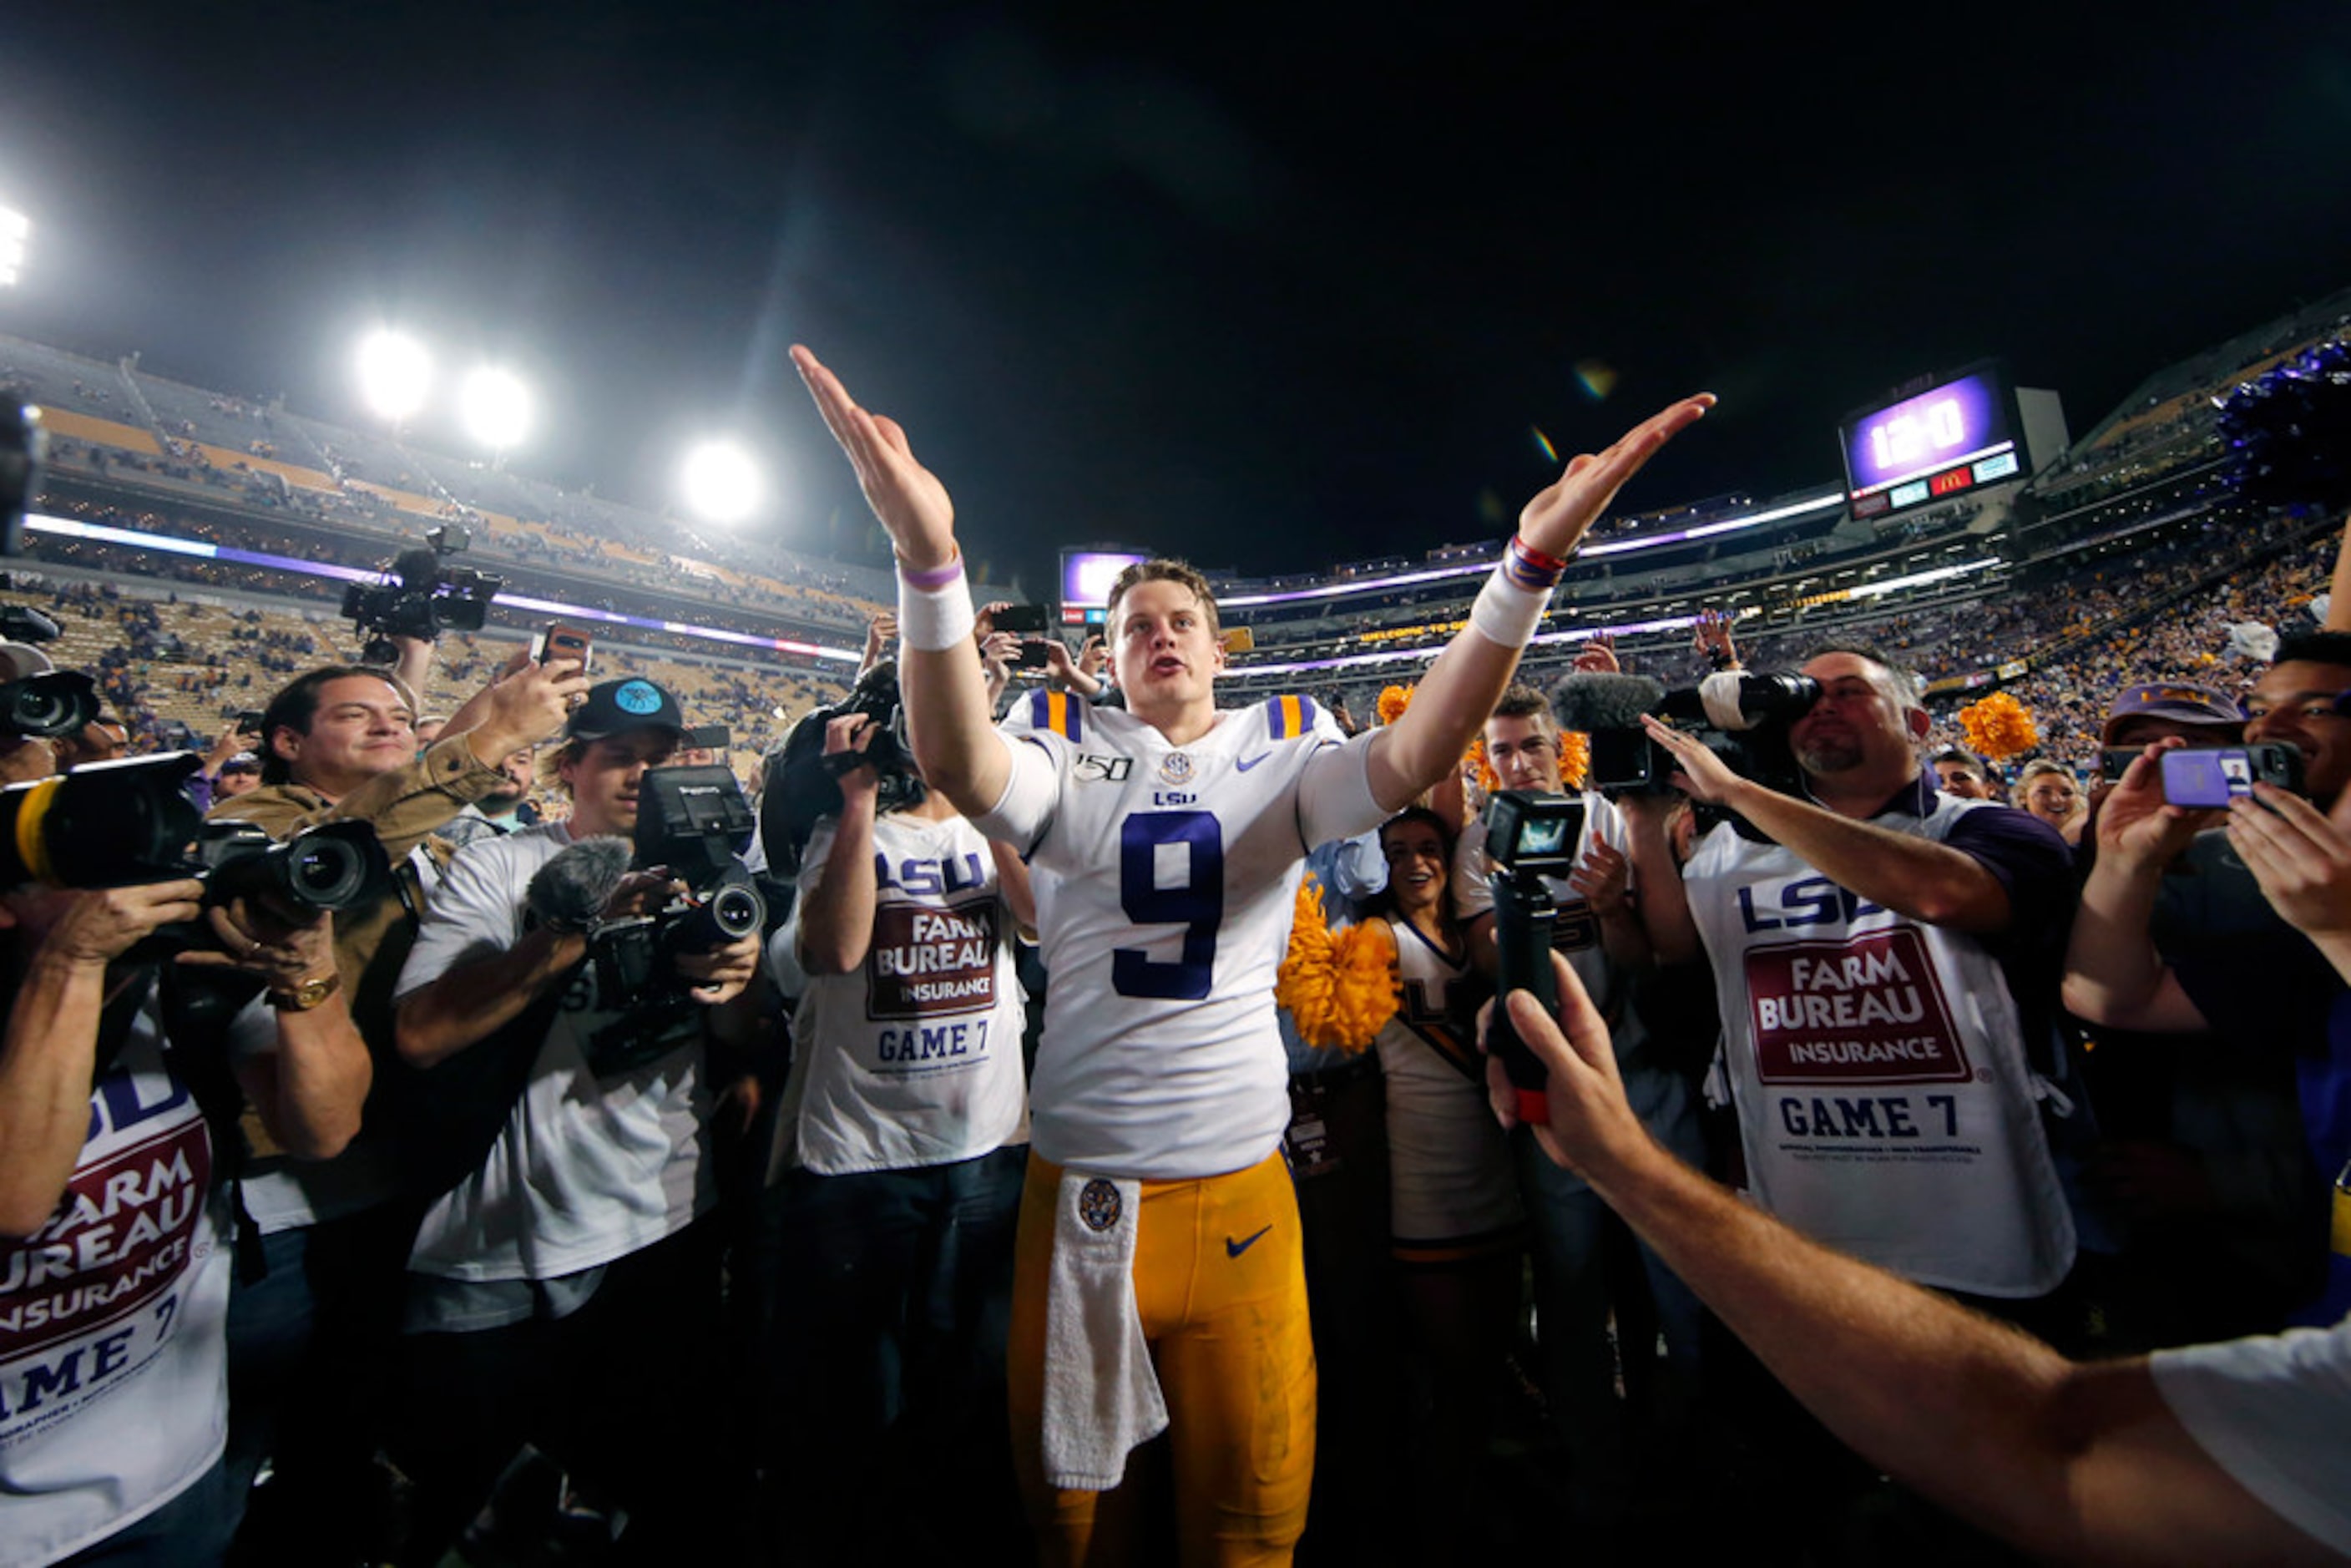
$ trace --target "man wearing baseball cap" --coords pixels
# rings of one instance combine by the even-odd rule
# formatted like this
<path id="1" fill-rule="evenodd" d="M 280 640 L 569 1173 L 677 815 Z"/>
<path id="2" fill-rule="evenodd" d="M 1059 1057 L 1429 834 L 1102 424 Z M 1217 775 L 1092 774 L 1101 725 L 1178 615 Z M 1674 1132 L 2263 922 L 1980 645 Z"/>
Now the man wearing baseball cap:
<path id="1" fill-rule="evenodd" d="M 2111 708 L 2102 733 L 2102 745 L 2110 747 L 2138 747 L 2175 735 L 2196 746 L 2234 744 L 2241 736 L 2246 716 L 2234 699 L 2215 689 L 2186 682 L 2137 684 L 2125 688 Z"/>
<path id="2" fill-rule="evenodd" d="M 621 1375 L 650 1354 L 686 1353 L 716 1343 L 719 1332 L 716 1168 L 707 1155 L 715 1088 L 703 1059 L 709 1040 L 745 1044 L 758 1027 L 757 998 L 745 998 L 761 954 L 758 934 L 672 960 L 701 1013 L 698 1021 L 647 1011 L 639 998 L 610 994 L 581 921 L 558 915 L 546 890 L 561 881 L 609 918 L 657 913 L 674 890 L 663 874 L 594 871 L 593 850 L 552 863 L 583 841 L 633 834 L 644 776 L 677 750 L 687 726 L 675 697 L 652 681 L 632 677 L 597 684 L 571 714 L 543 770 L 573 801 L 570 818 L 474 843 L 457 853 L 436 890 L 398 987 L 396 1046 L 431 1083 L 441 1063 L 476 1051 L 516 1064 L 520 1080 L 485 1158 L 432 1202 L 409 1258 L 404 1382 L 410 1406 L 396 1458 L 420 1487 L 412 1542 L 430 1561 L 474 1512 L 521 1443 L 531 1440 L 611 1490 L 654 1561 L 724 1561 L 728 1466 L 704 1412 L 663 1378 Z"/>

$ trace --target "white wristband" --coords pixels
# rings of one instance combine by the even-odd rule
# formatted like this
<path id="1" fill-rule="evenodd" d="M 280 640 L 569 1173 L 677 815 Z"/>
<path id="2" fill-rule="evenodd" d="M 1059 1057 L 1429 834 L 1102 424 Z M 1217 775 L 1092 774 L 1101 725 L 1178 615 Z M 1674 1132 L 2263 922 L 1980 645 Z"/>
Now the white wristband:
<path id="1" fill-rule="evenodd" d="M 1526 647 L 1536 632 L 1551 599 L 1550 591 L 1529 589 L 1510 580 L 1500 567 L 1496 569 L 1474 601 L 1468 620 L 1470 626 L 1489 640 L 1503 647 L 1515 650 Z"/>
<path id="2" fill-rule="evenodd" d="M 910 650 L 941 653 L 971 643 L 976 627 L 976 612 L 967 575 L 958 572 L 949 583 L 935 589 L 919 589 L 900 579 L 898 619 L 901 641 Z"/>

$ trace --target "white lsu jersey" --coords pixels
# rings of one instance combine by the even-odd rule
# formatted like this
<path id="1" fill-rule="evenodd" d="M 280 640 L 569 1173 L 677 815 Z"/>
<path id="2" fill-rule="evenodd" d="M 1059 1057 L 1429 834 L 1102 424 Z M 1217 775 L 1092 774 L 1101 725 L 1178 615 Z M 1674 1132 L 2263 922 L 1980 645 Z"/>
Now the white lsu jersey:
<path id="1" fill-rule="evenodd" d="M 1364 831 L 1385 819 L 1368 781 L 1369 733 L 1350 742 L 1308 697 L 1290 695 L 1221 714 L 1209 732 L 1181 747 L 1124 710 L 1092 707 L 1059 693 L 1035 692 L 1019 702 L 1004 730 L 1013 770 L 1002 800 L 975 825 L 1017 846 L 1029 862 L 1049 984 L 1044 1033 L 1030 1089 L 1033 1145 L 1043 1157 L 1066 1167 L 1152 1179 L 1195 1179 L 1249 1167 L 1272 1152 L 1288 1121 L 1287 1072 L 1272 994 L 1308 848 Z"/>

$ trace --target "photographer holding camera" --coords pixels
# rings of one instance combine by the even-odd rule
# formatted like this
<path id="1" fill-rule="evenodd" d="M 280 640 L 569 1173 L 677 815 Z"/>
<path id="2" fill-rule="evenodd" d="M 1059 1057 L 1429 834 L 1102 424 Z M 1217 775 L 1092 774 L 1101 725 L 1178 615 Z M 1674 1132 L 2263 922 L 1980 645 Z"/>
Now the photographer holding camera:
<path id="1" fill-rule="evenodd" d="M 795 1052 L 781 1106 L 765 1228 L 772 1235 L 777 1315 L 769 1343 L 778 1368 L 778 1514 L 814 1562 L 894 1555 L 925 1538 L 893 1533 L 889 1514 L 907 1462 L 934 1450 L 964 1456 L 930 1505 L 963 1534 L 1019 1523 L 1000 1517 L 1013 1495 L 1003 1386 L 1015 1228 L 1028 1151 L 1022 993 L 1014 973 L 1015 928 L 1035 928 L 1027 869 L 1010 847 L 984 839 L 944 795 L 924 789 L 913 759 L 898 748 L 890 719 L 861 709 L 825 721 L 823 762 L 841 789 L 839 811 L 817 821 L 802 857 L 793 918 L 775 940 L 808 977 L 794 1019 Z M 895 705 L 894 668 L 885 662 L 860 678 L 861 695 L 878 683 Z"/>
<path id="2" fill-rule="evenodd" d="M 2018 1304 L 2053 1292 L 2074 1263 L 2075 1231 L 2039 1117 L 2043 1063 L 2054 1063 L 2054 955 L 2072 901 L 2071 857 L 2054 831 L 2022 812 L 1939 793 L 1918 757 L 1929 724 L 1911 679 L 1872 649 L 1833 645 L 1802 666 L 1820 695 L 1785 730 L 1804 794 L 1783 793 L 1737 773 L 1699 739 L 1648 716 L 1642 724 L 1678 767 L 1673 781 L 1695 799 L 1736 813 L 1703 837 L 1678 879 L 1659 824 L 1644 813 L 1634 840 L 1643 912 L 1663 961 L 1711 960 L 1750 1192 L 1765 1208 L 1833 1244 L 1928 1285 Z"/>
<path id="3" fill-rule="evenodd" d="M 717 1225 L 699 1222 L 716 1202 L 713 1082 L 705 1043 L 747 1044 L 759 1027 L 758 913 L 746 934 L 674 956 L 657 944 L 656 997 L 622 996 L 597 943 L 606 924 L 663 909 L 675 888 L 665 867 L 626 868 L 641 810 L 687 729 L 676 699 L 652 682 L 634 677 L 594 685 L 545 767 L 573 803 L 570 818 L 471 845 L 447 869 L 401 978 L 395 1037 L 402 1057 L 434 1079 L 462 1058 L 501 1079 L 465 1078 L 457 1092 L 496 1092 L 504 1111 L 477 1163 L 432 1202 L 408 1261 L 402 1467 L 420 1484 L 411 1554 L 432 1562 L 475 1511 L 521 1442 L 531 1439 L 576 1470 L 595 1475 L 632 1514 L 632 1538 L 673 1549 L 672 1562 L 723 1560 L 741 1490 L 717 1421 L 673 1378 L 624 1374 L 624 1368 L 720 1344 Z"/>
<path id="4" fill-rule="evenodd" d="M 350 1530 L 366 1511 L 387 1353 L 397 1332 L 396 1291 L 416 1208 L 402 1201 L 400 1118 L 372 1113 L 370 1131 L 346 1156 L 324 1165 L 289 1166 L 259 1130 L 247 1128 L 256 1156 L 245 1165 L 241 1197 L 262 1239 L 266 1274 L 240 1280 L 232 1312 L 233 1371 L 238 1386 L 231 1481 L 239 1490 L 273 1455 L 276 1473 L 246 1543 L 259 1557 L 319 1550 L 328 1530 Z M 380 894 L 334 915 L 332 980 L 371 1050 L 388 1060 L 392 1043 L 391 997 L 437 865 L 421 847 L 466 805 L 508 786 L 501 759 L 556 731 L 571 696 L 587 686 L 573 665 L 516 661 L 463 707 L 445 737 L 419 753 L 413 732 L 413 699 L 396 674 L 372 665 L 330 664 L 301 674 L 272 697 L 262 716 L 261 786 L 216 800 L 207 821 L 253 823 L 279 842 L 327 823 L 363 822 L 371 828 L 393 871 Z M 408 667 L 429 662 L 430 643 L 401 639 Z M 238 1050 L 251 1050 L 254 1019 L 232 1026 Z"/>
<path id="5" fill-rule="evenodd" d="M 227 1069 L 281 1145 L 314 1159 L 333 1156 L 355 1133 L 371 1075 L 369 1058 L 339 995 L 311 998 L 319 976 L 333 974 L 326 915 L 298 922 L 242 896 L 207 904 L 204 883 L 179 877 L 99 891 L 24 884 L 0 897 L 0 953 L 13 996 L 0 1056 L 0 1488 L 8 1535 L 0 1560 L 26 1564 L 54 1563 L 98 1543 L 140 1555 L 169 1546 L 173 1561 L 218 1561 L 235 1522 L 235 1501 L 222 1462 L 227 1411 L 225 1323 L 230 1284 L 229 1214 L 222 1172 L 235 1162 L 207 1113 L 225 1111 L 207 1090 Z M 207 930 L 218 947 L 190 949 L 180 961 L 260 979 L 269 998 L 266 1050 L 223 1061 L 214 1040 L 182 1040 L 155 967 L 131 949 L 170 926 Z"/>

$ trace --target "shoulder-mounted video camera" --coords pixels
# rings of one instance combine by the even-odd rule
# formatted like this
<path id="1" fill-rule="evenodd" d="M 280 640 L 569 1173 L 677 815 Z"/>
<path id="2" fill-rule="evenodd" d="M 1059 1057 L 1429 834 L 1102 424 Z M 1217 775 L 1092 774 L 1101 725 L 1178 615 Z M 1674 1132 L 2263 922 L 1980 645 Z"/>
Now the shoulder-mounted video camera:
<path id="1" fill-rule="evenodd" d="M 505 584 L 501 576 L 449 563 L 449 559 L 470 548 L 470 532 L 457 525 L 440 525 L 425 531 L 428 547 L 402 551 L 384 570 L 381 580 L 374 584 L 354 583 L 347 589 L 341 612 L 369 636 L 360 654 L 362 663 L 391 665 L 399 660 L 393 637 L 436 638 L 444 630 L 475 631 L 483 627 L 487 609 Z"/>
<path id="2" fill-rule="evenodd" d="M 1570 674 L 1552 690 L 1552 700 L 1560 728 L 1587 734 L 1591 743 L 1589 783 L 1606 796 L 1667 793 L 1676 764 L 1670 753 L 1652 740 L 1638 722 L 1645 716 L 1654 716 L 1697 737 L 1739 775 L 1784 792 L 1794 792 L 1799 783 L 1798 769 L 1787 745 L 1787 727 L 1819 701 L 1820 683 L 1802 674 L 1723 671 L 1708 675 L 1697 685 L 1669 690 L 1652 678 L 1597 672 Z"/>
<path id="3" fill-rule="evenodd" d="M 772 862 L 788 871 L 796 869 L 799 856 L 818 820 L 840 813 L 843 801 L 838 780 L 841 772 L 862 765 L 872 765 L 878 777 L 877 812 L 884 814 L 920 804 L 927 792 L 913 761 L 894 661 L 883 660 L 863 673 L 846 699 L 833 707 L 813 710 L 793 726 L 772 768 L 760 807 L 761 838 Z M 872 720 L 872 737 L 865 751 L 824 757 L 825 734 L 829 721 L 851 714 L 863 714 Z"/>

